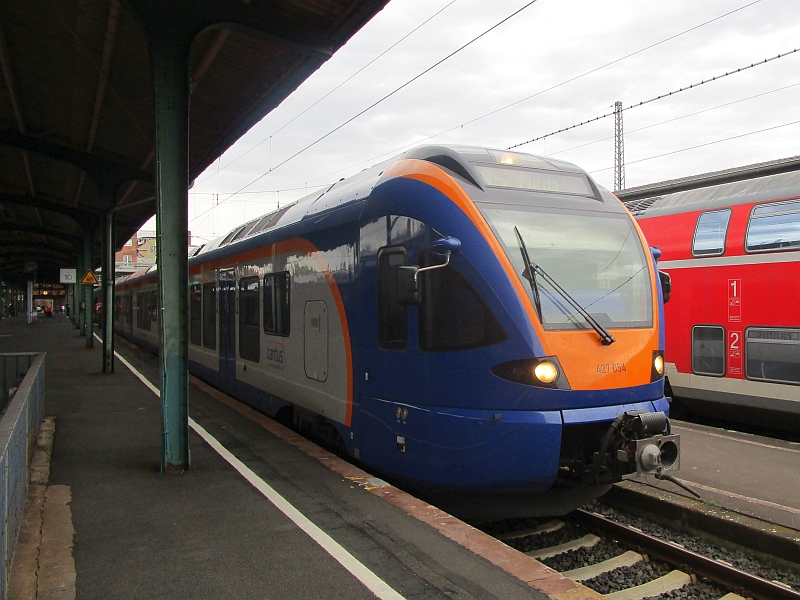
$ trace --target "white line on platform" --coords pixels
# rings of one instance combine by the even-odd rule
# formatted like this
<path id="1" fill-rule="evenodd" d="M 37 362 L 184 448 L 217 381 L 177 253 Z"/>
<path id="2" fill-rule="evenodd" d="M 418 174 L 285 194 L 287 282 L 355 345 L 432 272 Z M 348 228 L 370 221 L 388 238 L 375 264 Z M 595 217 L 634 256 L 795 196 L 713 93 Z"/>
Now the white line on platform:
<path id="1" fill-rule="evenodd" d="M 679 425 L 673 424 L 672 428 L 677 430 L 681 429 L 694 432 L 704 436 L 715 437 L 728 440 L 757 446 L 765 448 L 785 451 L 795 453 L 800 453 L 800 449 L 790 448 L 772 445 L 722 434 L 711 432 L 704 429 L 700 429 L 689 427 L 683 424 Z"/>
<path id="2" fill-rule="evenodd" d="M 283 513 L 381 600 L 405 600 L 402 596 L 300 512 L 268 484 L 260 478 L 193 419 L 189 418 L 189 425 L 223 458 Z M 155 394 L 160 398 L 160 390 L 116 351 L 115 356 L 139 379 Z"/>
<path id="3" fill-rule="evenodd" d="M 800 515 L 800 509 L 795 508 L 782 505 L 768 501 L 737 494 L 733 492 L 722 490 L 712 487 L 682 479 L 680 480 L 691 487 L 695 487 L 702 490 L 734 498 L 740 500 L 791 513 L 796 515 Z"/>

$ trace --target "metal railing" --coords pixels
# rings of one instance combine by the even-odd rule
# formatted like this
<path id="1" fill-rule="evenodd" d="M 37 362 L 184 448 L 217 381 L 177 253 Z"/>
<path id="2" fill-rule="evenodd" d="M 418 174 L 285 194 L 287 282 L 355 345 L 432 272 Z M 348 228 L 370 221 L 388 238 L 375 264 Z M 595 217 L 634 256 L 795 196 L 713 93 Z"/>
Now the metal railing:
<path id="1" fill-rule="evenodd" d="M 6 598 L 11 564 L 24 509 L 30 475 L 30 465 L 44 413 L 44 399 L 45 380 L 44 365 L 45 353 L 0 354 L 2 362 L 4 411 L 0 420 L 0 505 L 1 530 L 0 535 L 0 557 L 2 564 L 0 571 L 0 598 Z"/>
<path id="2" fill-rule="evenodd" d="M 30 368 L 31 364 L 37 355 L 36 353 L 0 353 L 0 358 L 2 361 L 2 395 L 0 398 L 0 412 L 4 411 L 9 401 L 17 390 L 25 375 Z"/>

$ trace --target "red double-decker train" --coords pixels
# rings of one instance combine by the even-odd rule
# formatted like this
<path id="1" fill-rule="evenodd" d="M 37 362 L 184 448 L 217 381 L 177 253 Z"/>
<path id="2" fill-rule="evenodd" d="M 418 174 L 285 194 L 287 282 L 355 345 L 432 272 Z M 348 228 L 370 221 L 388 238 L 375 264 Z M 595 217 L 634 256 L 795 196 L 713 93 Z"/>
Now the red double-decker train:
<path id="1" fill-rule="evenodd" d="M 674 396 L 673 415 L 683 407 L 699 414 L 797 432 L 800 428 L 800 171 L 785 171 L 800 165 L 796 158 L 624 191 L 620 196 L 637 219 L 650 245 L 662 250 L 658 269 L 670 275 L 674 292 L 665 308 L 666 336 L 665 353 L 667 380 Z"/>

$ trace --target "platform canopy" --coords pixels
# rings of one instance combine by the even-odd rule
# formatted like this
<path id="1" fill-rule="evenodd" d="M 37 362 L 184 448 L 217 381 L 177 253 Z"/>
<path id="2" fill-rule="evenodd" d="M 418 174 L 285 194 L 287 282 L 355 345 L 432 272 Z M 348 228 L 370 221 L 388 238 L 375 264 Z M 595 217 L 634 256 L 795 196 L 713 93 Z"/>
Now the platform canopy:
<path id="1" fill-rule="evenodd" d="M 202 24 L 192 42 L 189 65 L 191 75 L 189 181 L 194 179 L 244 133 L 284 99 L 386 4 L 386 0 L 29 0 L 3 0 L 0 9 L 0 280 L 21 280 L 35 268 L 39 281 L 58 281 L 58 267 L 74 267 L 88 230 L 98 243 L 103 216 L 116 208 L 116 249 L 155 213 L 156 128 L 153 80 L 146 29 L 153 30 L 152 16 L 163 14 L 164 5 L 170 5 L 172 19 Z M 99 264 L 99 248 L 97 244 L 92 263 Z"/>

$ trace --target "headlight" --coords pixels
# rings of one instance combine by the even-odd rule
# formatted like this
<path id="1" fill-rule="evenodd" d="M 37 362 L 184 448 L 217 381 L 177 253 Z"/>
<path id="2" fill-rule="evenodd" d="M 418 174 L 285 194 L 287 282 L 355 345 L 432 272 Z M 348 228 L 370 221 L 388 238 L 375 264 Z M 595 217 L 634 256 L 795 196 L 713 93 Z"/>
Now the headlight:
<path id="1" fill-rule="evenodd" d="M 651 383 L 660 380 L 664 376 L 665 368 L 665 364 L 663 355 L 663 351 L 658 350 L 653 352 L 652 358 L 651 379 Z"/>
<path id="2" fill-rule="evenodd" d="M 541 387 L 557 389 L 570 389 L 566 376 L 562 371 L 557 357 L 553 356 L 532 358 L 502 363 L 494 366 L 491 370 L 493 374 L 516 383 Z"/>
<path id="3" fill-rule="evenodd" d="M 558 368 L 552 362 L 546 361 L 542 361 L 537 364 L 534 369 L 534 376 L 543 383 L 548 384 L 552 383 L 558 376 Z"/>

